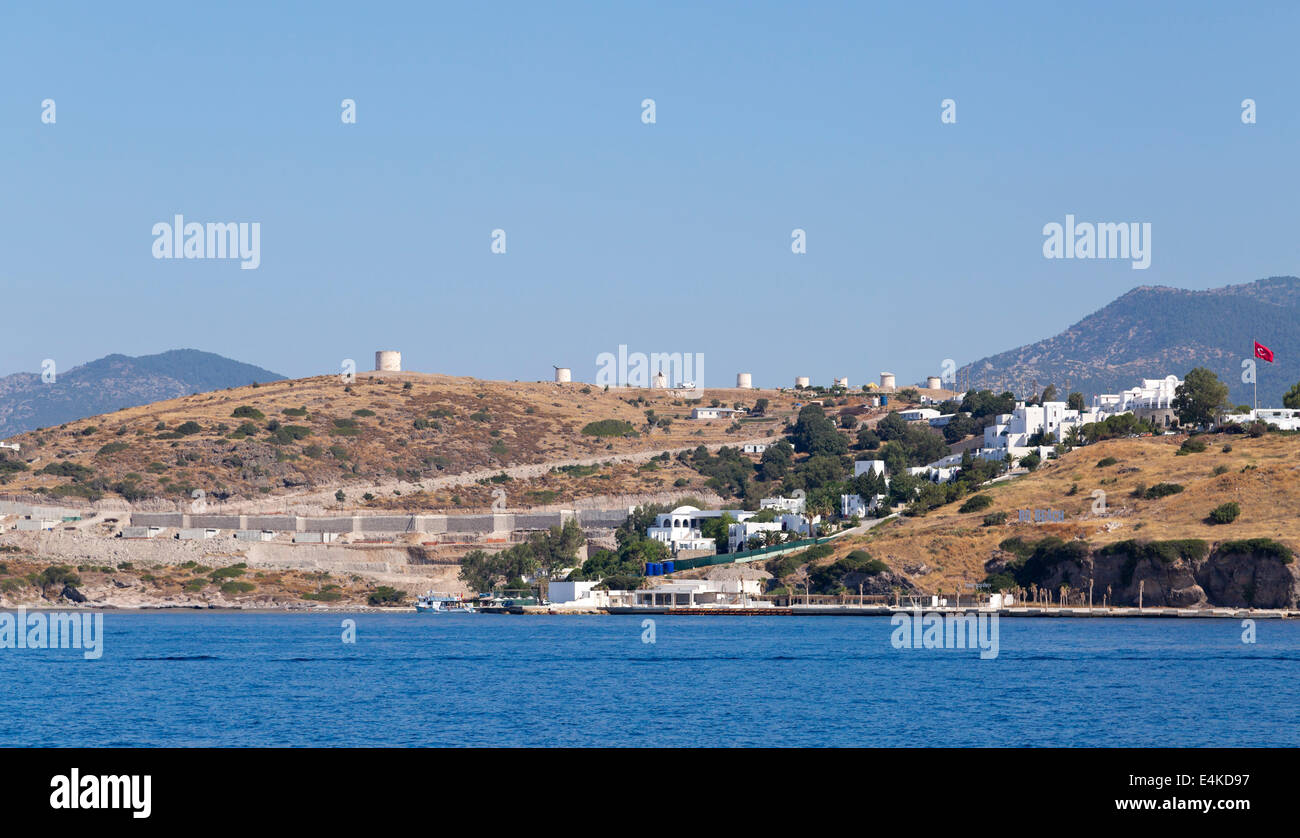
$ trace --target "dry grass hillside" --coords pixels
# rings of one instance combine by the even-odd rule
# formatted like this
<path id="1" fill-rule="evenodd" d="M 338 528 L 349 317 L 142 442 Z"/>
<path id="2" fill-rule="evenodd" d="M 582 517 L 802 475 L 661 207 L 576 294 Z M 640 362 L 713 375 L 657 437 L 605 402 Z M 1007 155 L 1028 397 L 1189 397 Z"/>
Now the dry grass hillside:
<path id="1" fill-rule="evenodd" d="M 848 538 L 826 562 L 860 547 L 910 577 L 920 589 L 932 592 L 972 592 L 968 585 L 985 578 L 984 564 L 999 553 L 998 543 L 1014 534 L 1030 540 L 1051 534 L 1065 539 L 1082 538 L 1095 548 L 1126 539 L 1202 539 L 1210 543 L 1257 537 L 1276 539 L 1300 553 L 1300 437 L 1269 434 L 1259 438 L 1223 434 L 1202 436 L 1208 445 L 1204 453 L 1177 454 L 1185 436 L 1114 440 L 1076 449 L 1043 465 L 1035 472 L 984 488 L 993 505 L 978 512 L 960 514 L 961 501 L 932 511 L 924 516 L 886 522 L 866 536 Z M 1231 524 L 1215 525 L 1206 521 L 1209 511 L 1230 500 L 1240 505 L 1240 516 Z M 1019 523 L 1018 510 L 1055 510 L 1065 512 L 1063 523 Z M 1159 483 L 1178 483 L 1184 490 L 1155 500 L 1135 497 L 1135 489 L 1149 489 Z M 1007 512 L 1007 524 L 983 526 L 986 514 Z M 1095 513 L 1093 491 L 1105 492 L 1106 513 Z M 1115 464 L 1097 466 L 1109 457 Z"/>
<path id="2" fill-rule="evenodd" d="M 348 507 L 362 504 L 361 495 L 381 486 L 404 485 L 406 494 L 423 493 L 420 502 L 451 507 L 486 506 L 491 502 L 490 474 L 515 469 L 512 507 L 557 502 L 587 495 L 607 496 L 663 491 L 697 475 L 671 463 L 648 465 L 649 456 L 665 451 L 762 439 L 779 434 L 797 399 L 789 392 L 726 389 L 705 391 L 702 403 L 752 406 L 759 397 L 771 401 L 765 417 L 709 421 L 689 420 L 691 404 L 669 390 L 604 390 L 584 384 L 514 383 L 414 373 L 362 373 L 348 386 L 335 375 L 284 381 L 195 395 L 123 410 L 17 436 L 21 453 L 1 452 L 0 491 L 15 493 L 39 491 L 67 498 L 121 497 L 134 502 L 188 500 L 196 488 L 217 502 L 312 496 L 335 505 L 334 491 L 343 489 Z M 628 422 L 629 435 L 597 436 L 582 432 L 587 424 L 603 420 Z M 391 490 L 366 502 L 377 506 L 408 505 Z M 667 427 L 648 425 L 647 412 L 672 421 Z M 583 466 L 552 471 L 547 465 L 577 462 Z"/>

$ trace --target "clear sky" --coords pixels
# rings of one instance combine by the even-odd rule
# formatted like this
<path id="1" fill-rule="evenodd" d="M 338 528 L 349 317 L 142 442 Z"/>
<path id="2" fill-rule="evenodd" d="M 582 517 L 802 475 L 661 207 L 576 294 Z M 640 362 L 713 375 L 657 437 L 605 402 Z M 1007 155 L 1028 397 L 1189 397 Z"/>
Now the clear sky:
<path id="1" fill-rule="evenodd" d="M 209 350 L 293 376 L 334 372 L 347 356 L 368 369 L 378 348 L 401 349 L 407 369 L 503 379 L 547 379 L 556 363 L 591 381 L 602 351 L 704 353 L 704 385 L 729 386 L 745 370 L 763 387 L 847 375 L 854 387 L 890 369 L 904 382 L 1054 334 L 1138 284 L 1204 288 L 1299 272 L 1296 200 L 1300 97 L 1295 61 L 1300 5 L 1218 3 L 656 3 L 331 4 L 5 3 L 0 17 L 0 297 L 7 312 L 0 335 L 0 372 L 37 371 L 46 357 L 63 369 L 114 352 L 143 354 L 184 347 Z M 1049 261 L 1042 256 L 1043 226 L 1070 213 L 1082 220 L 1152 223 L 1152 266 L 1141 272 L 1125 261 Z M 179 212 L 188 220 L 260 222 L 262 263 L 153 259 L 153 225 Z M 807 230 L 807 254 L 791 253 L 792 229 Z M 1241 101 L 1256 99 L 1258 124 L 1243 125 Z M 957 123 L 941 124 L 941 100 L 955 99 Z M 342 99 L 356 100 L 356 124 L 340 121 Z M 490 252 L 494 228 L 506 230 L 506 254 Z M 656 123 L 642 124 L 642 99 L 656 100 Z M 44 99 L 55 99 L 55 124 L 41 122 Z"/>

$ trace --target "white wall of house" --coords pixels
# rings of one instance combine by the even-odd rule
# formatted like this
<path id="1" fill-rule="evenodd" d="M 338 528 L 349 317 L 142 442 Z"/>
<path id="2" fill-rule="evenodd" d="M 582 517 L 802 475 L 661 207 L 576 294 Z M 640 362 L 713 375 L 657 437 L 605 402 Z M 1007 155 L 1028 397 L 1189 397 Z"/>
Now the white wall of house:
<path id="1" fill-rule="evenodd" d="M 1128 389 L 1116 394 L 1100 394 L 1093 397 L 1092 411 L 1102 417 L 1135 411 L 1140 408 L 1171 408 L 1178 387 L 1184 382 L 1175 376 L 1170 375 L 1160 379 L 1143 379 L 1141 385 Z"/>
<path id="2" fill-rule="evenodd" d="M 854 476 L 856 477 L 868 471 L 872 471 L 875 474 L 883 476 L 885 473 L 885 464 L 883 460 L 855 460 Z"/>
<path id="3" fill-rule="evenodd" d="M 1300 410 L 1283 408 L 1262 408 L 1243 413 L 1224 414 L 1223 422 L 1233 422 L 1241 424 L 1247 424 L 1256 421 L 1263 421 L 1282 430 L 1300 430 Z"/>

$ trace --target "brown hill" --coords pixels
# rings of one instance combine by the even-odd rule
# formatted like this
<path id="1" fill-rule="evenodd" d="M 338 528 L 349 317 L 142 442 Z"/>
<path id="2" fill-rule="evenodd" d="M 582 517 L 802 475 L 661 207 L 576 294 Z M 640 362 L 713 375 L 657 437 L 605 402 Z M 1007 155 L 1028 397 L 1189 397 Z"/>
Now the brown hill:
<path id="1" fill-rule="evenodd" d="M 851 537 L 837 547 L 836 558 L 860 547 L 910 578 L 922 591 L 973 594 L 972 585 L 986 578 L 986 563 L 1003 555 L 997 545 L 1015 535 L 1031 541 L 1052 534 L 1066 540 L 1084 539 L 1093 549 L 1129 539 L 1151 540 L 1202 539 L 1211 544 L 1253 538 L 1275 539 L 1300 553 L 1300 438 L 1272 433 L 1253 440 L 1243 435 L 1202 435 L 1209 444 L 1203 453 L 1177 454 L 1185 435 L 1115 440 L 1076 449 L 1045 463 L 1035 472 L 984 488 L 993 505 L 977 512 L 960 513 L 960 501 L 918 517 L 886 522 L 865 536 Z M 1238 502 L 1242 513 L 1232 524 L 1214 525 L 1206 520 L 1212 508 L 1229 501 Z M 1020 523 L 1020 510 L 1063 511 L 1064 522 Z M 1134 495 L 1163 482 L 1183 486 L 1182 492 L 1148 500 Z M 985 515 L 1006 512 L 1006 524 L 984 526 Z M 1105 492 L 1105 513 L 1094 512 L 1095 491 Z M 1098 467 L 1107 457 L 1116 459 L 1114 464 Z"/>
<path id="2" fill-rule="evenodd" d="M 702 402 L 752 407 L 760 396 L 771 401 L 766 417 L 703 421 L 689 419 L 691 402 L 665 390 L 605 390 L 583 384 L 501 382 L 415 373 L 362 373 L 348 386 L 336 375 L 281 381 L 202 394 L 126 409 L 15 437 L 22 450 L 0 464 L 3 491 L 92 500 L 115 496 L 146 505 L 152 500 L 187 503 L 196 489 L 211 500 L 250 504 L 291 499 L 339 505 L 333 494 L 342 489 L 348 506 L 359 504 L 362 492 L 374 494 L 373 505 L 393 505 L 401 494 L 422 493 L 421 502 L 463 507 L 491 503 L 491 476 L 507 472 L 521 481 L 511 489 L 539 504 L 586 496 L 660 491 L 699 476 L 672 463 L 646 463 L 659 452 L 776 436 L 793 410 L 793 393 L 730 389 L 705 391 Z M 650 427 L 647 411 L 671 424 Z M 618 425 L 611 430 L 590 424 Z"/>

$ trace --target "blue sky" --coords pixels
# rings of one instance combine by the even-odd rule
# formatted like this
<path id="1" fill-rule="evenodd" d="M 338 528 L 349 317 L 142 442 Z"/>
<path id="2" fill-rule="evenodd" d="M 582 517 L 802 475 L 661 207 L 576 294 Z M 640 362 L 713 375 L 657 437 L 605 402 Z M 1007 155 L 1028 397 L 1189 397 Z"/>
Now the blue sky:
<path id="1" fill-rule="evenodd" d="M 1178 3 L 998 4 L 648 4 L 128 4 L 7 4 L 0 18 L 0 294 L 8 311 L 0 344 L 0 373 L 38 370 L 46 357 L 63 369 L 114 352 L 142 354 L 183 347 L 206 349 L 294 376 L 334 372 L 347 356 L 368 368 L 375 348 L 400 348 L 408 369 L 506 379 L 546 379 L 555 363 L 590 381 L 602 351 L 703 352 L 706 385 L 728 386 L 742 369 L 765 387 L 846 375 L 855 386 L 889 368 L 904 382 L 1053 334 L 1138 284 L 1204 288 L 1299 272 L 1294 203 L 1300 102 L 1292 57 L 1300 6 Z M 1070 213 L 1083 220 L 1152 223 L 1152 267 L 1136 272 L 1127 261 L 1046 261 L 1041 227 Z M 192 221 L 260 221 L 261 267 L 243 271 L 235 261 L 154 260 L 151 227 L 179 212 Z M 957 124 L 940 124 L 940 100 L 956 99 Z M 791 229 L 807 230 L 808 254 L 791 254 Z M 1240 102 L 1257 100 L 1258 124 L 1242 125 Z M 357 124 L 340 122 L 342 99 L 357 101 Z M 507 253 L 490 253 L 492 229 L 507 231 Z M 657 123 L 642 124 L 640 102 L 655 98 Z M 56 100 L 57 123 L 40 122 L 43 99 Z"/>

